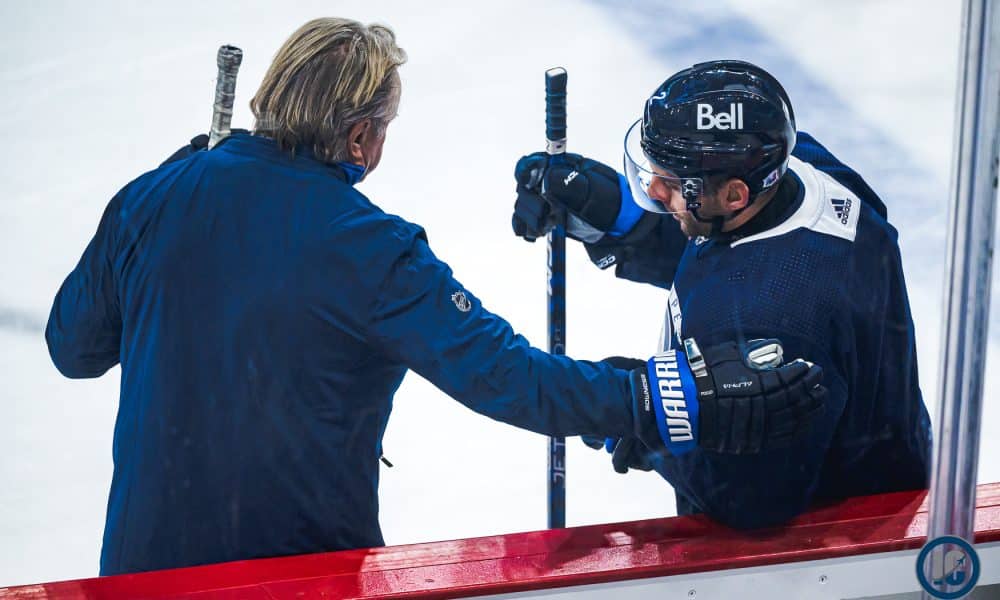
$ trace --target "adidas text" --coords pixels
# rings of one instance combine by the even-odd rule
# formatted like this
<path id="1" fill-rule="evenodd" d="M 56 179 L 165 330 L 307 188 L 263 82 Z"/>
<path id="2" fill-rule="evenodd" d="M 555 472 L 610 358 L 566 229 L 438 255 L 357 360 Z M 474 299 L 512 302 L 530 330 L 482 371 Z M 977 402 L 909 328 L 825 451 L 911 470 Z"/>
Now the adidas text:
<path id="1" fill-rule="evenodd" d="M 739 129 L 743 129 L 743 107 L 742 103 L 731 103 L 729 112 L 720 112 L 714 115 L 712 105 L 699 103 L 697 106 L 697 130 L 717 129 L 722 130 Z"/>
<path id="2" fill-rule="evenodd" d="M 660 396 L 660 400 L 666 417 L 666 423 L 671 442 L 681 442 L 693 440 L 693 434 L 679 373 L 675 351 L 668 351 L 654 358 L 654 369 L 657 381 L 656 386 Z"/>

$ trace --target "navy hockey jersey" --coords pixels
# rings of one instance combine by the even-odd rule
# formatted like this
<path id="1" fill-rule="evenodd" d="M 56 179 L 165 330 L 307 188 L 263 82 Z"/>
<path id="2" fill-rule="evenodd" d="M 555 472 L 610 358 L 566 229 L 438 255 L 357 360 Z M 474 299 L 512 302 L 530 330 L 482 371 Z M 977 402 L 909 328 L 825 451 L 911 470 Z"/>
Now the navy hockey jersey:
<path id="1" fill-rule="evenodd" d="M 687 240 L 669 216 L 640 244 L 618 254 L 618 275 L 670 288 L 663 344 L 677 348 L 681 338 L 694 337 L 702 347 L 731 339 L 780 338 L 787 359 L 802 357 L 821 365 L 830 396 L 823 417 L 791 447 L 751 456 L 719 455 L 697 449 L 680 457 L 656 456 L 654 468 L 676 488 L 679 513 L 701 512 L 740 528 L 772 525 L 797 515 L 812 501 L 927 487 L 930 457 L 930 424 L 918 384 L 914 333 L 895 230 L 885 219 L 885 206 L 856 173 L 843 165 L 807 134 L 801 134 L 786 177 L 796 195 L 787 214 L 770 227 L 744 237 Z"/>

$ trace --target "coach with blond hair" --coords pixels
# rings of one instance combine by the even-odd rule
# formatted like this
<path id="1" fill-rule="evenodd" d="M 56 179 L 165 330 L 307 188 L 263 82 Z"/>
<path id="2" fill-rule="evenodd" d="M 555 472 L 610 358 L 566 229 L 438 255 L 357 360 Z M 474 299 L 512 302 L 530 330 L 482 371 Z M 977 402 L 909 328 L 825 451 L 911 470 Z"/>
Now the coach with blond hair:
<path id="1" fill-rule="evenodd" d="M 668 452 L 646 374 L 547 354 L 532 347 L 501 318 L 488 312 L 431 252 L 422 228 L 382 211 L 352 186 L 378 167 L 387 130 L 400 102 L 399 67 L 406 59 L 389 28 L 326 17 L 305 23 L 278 51 L 251 105 L 257 121 L 253 133 L 236 133 L 208 152 L 189 146 L 159 168 L 130 182 L 110 201 L 94 237 L 55 299 L 45 336 L 55 365 L 68 378 L 96 377 L 121 363 L 120 401 L 113 444 L 114 467 L 101 560 L 101 574 L 115 574 L 243 559 L 382 545 L 377 492 L 381 443 L 395 390 L 411 368 L 474 411 L 522 428 L 552 435 L 594 434 L 641 441 L 655 451 Z M 782 386 L 805 386 L 818 392 L 816 370 L 797 362 L 783 368 Z M 785 391 L 763 385 L 749 402 L 781 404 Z M 722 417 L 695 430 L 706 440 L 728 426 Z M 796 426 L 812 418 L 806 410 L 796 412 Z"/>

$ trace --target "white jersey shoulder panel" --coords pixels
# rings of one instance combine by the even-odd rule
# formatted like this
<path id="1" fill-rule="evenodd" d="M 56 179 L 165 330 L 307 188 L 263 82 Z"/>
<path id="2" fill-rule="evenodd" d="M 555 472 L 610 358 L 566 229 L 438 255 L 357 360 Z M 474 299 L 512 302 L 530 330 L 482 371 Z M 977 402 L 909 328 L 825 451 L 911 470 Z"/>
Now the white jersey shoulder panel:
<path id="1" fill-rule="evenodd" d="M 801 205 L 791 217 L 776 227 L 738 240 L 732 243 L 732 247 L 760 240 L 779 236 L 799 228 L 806 228 L 817 232 L 834 236 L 853 242 L 856 234 L 861 202 L 857 196 L 830 176 L 807 163 L 791 157 L 788 168 L 799 177 L 804 189 L 804 197 Z"/>

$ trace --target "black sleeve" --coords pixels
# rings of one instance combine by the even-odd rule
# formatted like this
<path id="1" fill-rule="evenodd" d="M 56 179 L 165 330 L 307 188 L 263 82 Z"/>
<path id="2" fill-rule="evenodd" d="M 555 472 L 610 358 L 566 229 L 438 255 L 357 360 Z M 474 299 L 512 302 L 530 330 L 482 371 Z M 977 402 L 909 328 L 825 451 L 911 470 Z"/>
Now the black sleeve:
<path id="1" fill-rule="evenodd" d="M 642 283 L 647 283 L 666 289 L 671 286 L 678 263 L 687 243 L 688 239 L 681 231 L 678 223 L 671 215 L 664 214 L 646 213 L 632 231 L 626 236 L 622 238 L 607 236 L 592 244 L 585 244 L 588 254 L 593 262 L 601 269 L 606 269 L 614 265 L 616 277 Z"/>

